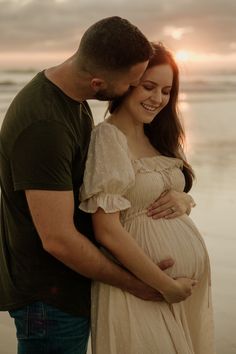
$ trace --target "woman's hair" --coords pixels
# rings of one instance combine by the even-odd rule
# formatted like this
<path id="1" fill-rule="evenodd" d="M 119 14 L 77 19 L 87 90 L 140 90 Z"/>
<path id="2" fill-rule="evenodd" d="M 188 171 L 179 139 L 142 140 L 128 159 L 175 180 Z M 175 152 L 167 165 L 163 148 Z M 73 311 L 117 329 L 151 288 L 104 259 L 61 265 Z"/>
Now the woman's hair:
<path id="1" fill-rule="evenodd" d="M 187 192 L 191 189 L 194 177 L 194 173 L 191 167 L 187 162 L 184 156 L 183 149 L 185 139 L 185 135 L 178 115 L 177 106 L 179 87 L 179 72 L 178 67 L 171 53 L 160 43 L 156 44 L 152 42 L 154 53 L 149 62 L 147 69 L 158 65 L 169 64 L 173 71 L 173 81 L 168 104 L 159 112 L 150 124 L 144 124 L 144 131 L 150 142 L 163 156 L 174 157 L 182 159 L 184 164 L 183 167 L 183 171 L 185 178 L 185 187 L 184 191 Z M 108 109 L 110 113 L 114 112 L 120 105 L 126 96 L 125 94 L 124 96 L 110 102 Z"/>

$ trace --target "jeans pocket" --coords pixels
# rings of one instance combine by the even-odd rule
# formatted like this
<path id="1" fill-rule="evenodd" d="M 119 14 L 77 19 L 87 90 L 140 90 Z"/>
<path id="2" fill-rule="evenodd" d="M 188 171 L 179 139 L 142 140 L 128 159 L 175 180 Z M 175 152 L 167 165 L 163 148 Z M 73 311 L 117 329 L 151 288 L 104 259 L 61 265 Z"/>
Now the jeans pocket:
<path id="1" fill-rule="evenodd" d="M 18 339 L 36 338 L 34 339 L 41 338 L 46 336 L 46 322 L 44 304 L 40 302 L 36 302 L 25 307 L 14 311 L 9 311 L 10 316 L 15 319 L 15 323 L 17 334 Z"/>
<path id="2" fill-rule="evenodd" d="M 9 311 L 10 317 L 14 319 L 16 330 L 16 335 L 18 339 L 26 339 L 28 336 L 28 306 L 15 310 L 13 310 Z"/>

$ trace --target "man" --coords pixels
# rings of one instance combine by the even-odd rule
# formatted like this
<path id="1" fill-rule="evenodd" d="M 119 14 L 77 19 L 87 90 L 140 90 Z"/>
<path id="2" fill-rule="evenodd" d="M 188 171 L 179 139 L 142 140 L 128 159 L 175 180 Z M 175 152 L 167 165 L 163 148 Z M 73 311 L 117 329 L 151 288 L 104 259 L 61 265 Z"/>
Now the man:
<path id="1" fill-rule="evenodd" d="M 95 279 L 121 288 L 147 300 L 157 300 L 159 295 L 152 289 L 143 284 L 130 274 L 107 259 L 89 239 L 93 241 L 90 216 L 79 211 L 79 190 L 82 180 L 90 134 L 93 124 L 92 116 L 86 99 L 110 100 L 125 93 L 132 86 L 137 85 L 147 65 L 152 52 L 150 44 L 141 32 L 126 20 L 116 17 L 101 20 L 89 28 L 82 37 L 78 51 L 62 64 L 39 73 L 16 97 L 9 108 L 1 129 L 0 163 L 1 197 L 0 280 L 0 309 L 9 311 L 16 323 L 18 342 L 18 353 L 64 353 L 77 354 L 86 353 L 87 342 L 89 333 L 89 319 L 90 279 Z"/>

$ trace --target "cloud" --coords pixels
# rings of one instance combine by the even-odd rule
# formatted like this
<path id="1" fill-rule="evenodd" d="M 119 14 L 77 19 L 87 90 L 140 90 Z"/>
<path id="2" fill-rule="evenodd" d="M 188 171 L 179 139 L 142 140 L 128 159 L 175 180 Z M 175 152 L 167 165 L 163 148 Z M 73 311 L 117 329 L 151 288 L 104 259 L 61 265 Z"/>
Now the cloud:
<path id="1" fill-rule="evenodd" d="M 17 51 L 42 52 L 65 51 L 72 51 L 77 48 L 81 35 L 91 24 L 104 17 L 115 15 L 127 18 L 136 25 L 151 39 L 157 41 L 161 40 L 174 50 L 179 45 L 194 50 L 202 50 L 206 52 L 216 52 L 229 53 L 235 51 L 235 47 L 236 29 L 235 23 L 236 11 L 236 0 L 174 0 L 170 1 L 162 0 L 147 0 L 143 2 L 134 0 L 99 0 L 0 0 L 1 9 L 0 18 L 0 31 L 1 35 L 0 44 L 2 52 Z"/>
<path id="2" fill-rule="evenodd" d="M 193 28 L 191 27 L 179 27 L 165 26 L 163 30 L 164 35 L 172 37 L 174 39 L 178 40 L 182 39 L 182 38 L 184 34 L 193 32 Z"/>

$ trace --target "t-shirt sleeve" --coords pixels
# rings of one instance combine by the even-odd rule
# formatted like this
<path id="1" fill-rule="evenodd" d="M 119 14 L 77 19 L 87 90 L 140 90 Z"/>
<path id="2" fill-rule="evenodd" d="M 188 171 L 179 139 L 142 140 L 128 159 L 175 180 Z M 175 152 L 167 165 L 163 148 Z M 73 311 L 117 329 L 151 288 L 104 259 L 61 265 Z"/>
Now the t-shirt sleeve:
<path id="1" fill-rule="evenodd" d="M 92 133 L 88 154 L 85 171 L 83 184 L 80 190 L 80 199 L 81 203 L 79 207 L 83 210 L 90 213 L 94 213 L 100 206 L 106 213 L 110 213 L 127 209 L 131 206 L 130 202 L 125 196 L 126 191 L 133 185 L 135 180 L 134 171 L 127 150 L 127 143 L 124 137 L 120 131 L 119 133 L 117 128 L 105 123 L 95 128 Z"/>
<path id="2" fill-rule="evenodd" d="M 42 120 L 35 123 L 25 129 L 16 140 L 10 158 L 14 190 L 38 189 L 47 190 L 72 190 L 72 175 L 73 143 L 71 135 L 63 125 L 55 121 L 46 121 Z"/>

